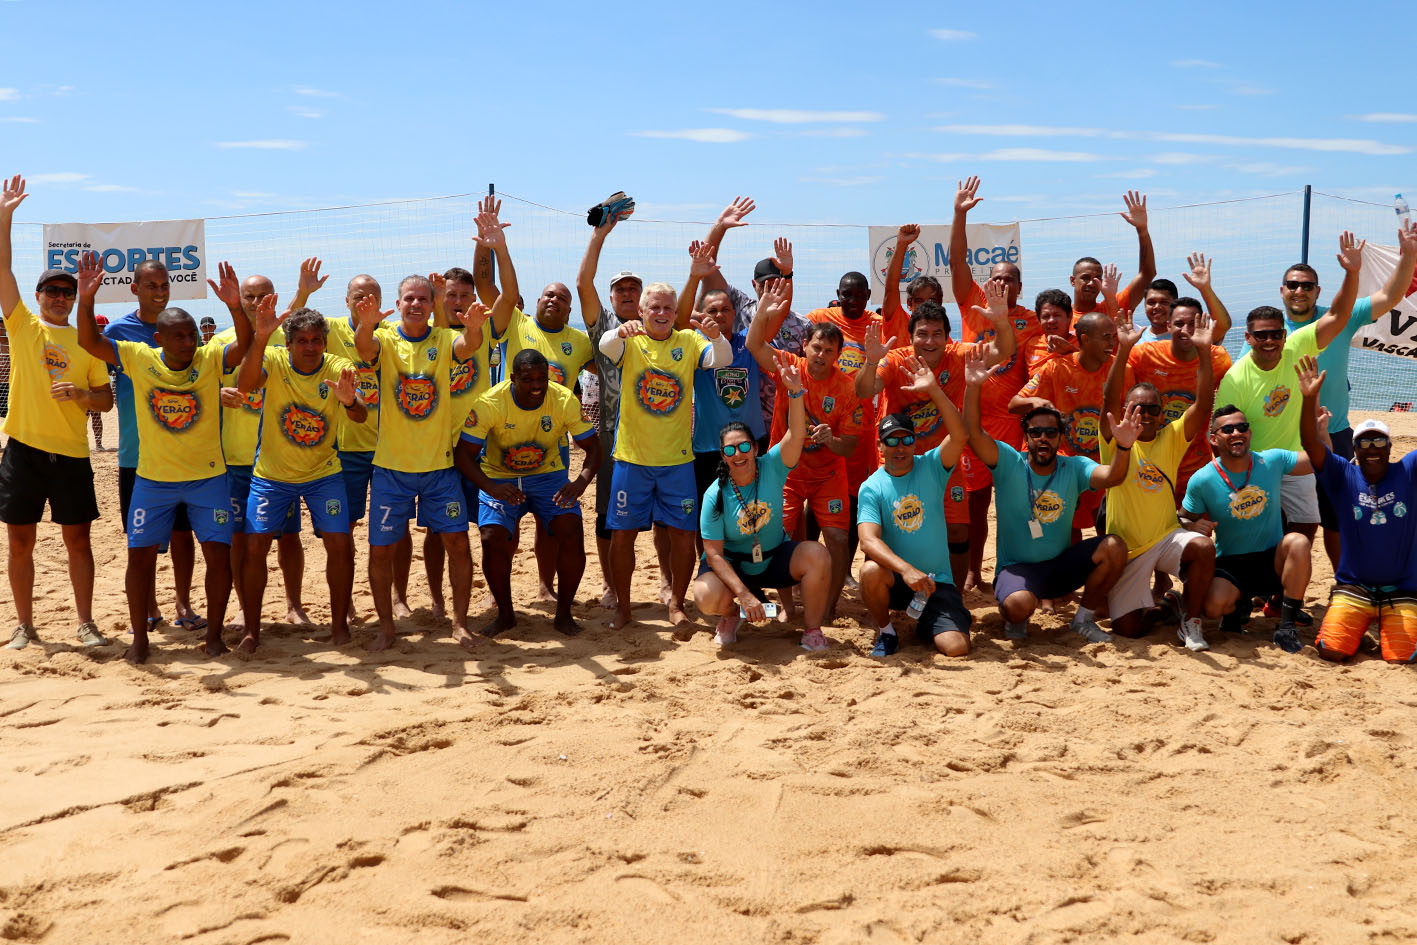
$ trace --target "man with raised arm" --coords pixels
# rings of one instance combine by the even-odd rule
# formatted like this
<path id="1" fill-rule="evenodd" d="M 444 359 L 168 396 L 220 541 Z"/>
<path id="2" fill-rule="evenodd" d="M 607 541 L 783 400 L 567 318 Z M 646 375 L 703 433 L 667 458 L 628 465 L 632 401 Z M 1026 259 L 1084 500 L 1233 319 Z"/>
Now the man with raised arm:
<path id="1" fill-rule="evenodd" d="M 730 342 L 720 334 L 717 322 L 693 320 L 698 331 L 674 329 L 677 297 L 673 288 L 665 283 L 653 283 L 644 290 L 640 304 L 640 317 L 600 336 L 599 351 L 621 372 L 624 380 L 615 435 L 612 504 L 606 519 L 611 536 L 612 573 L 618 605 L 612 628 L 622 628 L 631 621 L 630 585 L 635 567 L 634 541 L 639 531 L 659 523 L 667 528 L 670 543 L 669 566 L 671 583 L 668 613 L 671 626 L 689 622 L 683 602 L 693 570 L 698 501 L 695 486 L 690 419 L 692 412 L 694 370 L 732 362 Z"/>
<path id="2" fill-rule="evenodd" d="M 1017 304 L 1021 288 L 1021 270 L 1016 263 L 1000 262 L 993 265 L 988 281 L 1003 289 L 1015 338 L 1015 355 L 994 368 L 981 389 L 981 414 L 983 427 L 990 436 L 1017 448 L 1021 445 L 1017 418 L 1009 410 L 1010 402 L 1028 380 L 1021 351 L 1042 331 L 1035 313 Z M 953 296 L 960 308 L 963 340 L 969 342 L 986 340 L 993 331 L 992 325 L 977 318 L 972 314 L 975 307 L 987 306 L 983 291 L 974 281 L 968 257 L 969 249 L 966 228 L 967 214 L 983 199 L 977 196 L 981 180 L 973 176 L 959 183 L 955 198 L 949 248 L 950 272 Z M 981 574 L 983 549 L 988 537 L 987 517 L 991 499 L 991 475 L 989 469 L 966 449 L 959 463 L 964 469 L 970 516 L 970 570 L 961 585 L 967 589 L 983 584 Z"/>
<path id="3" fill-rule="evenodd" d="M 1349 354 L 1354 335 L 1362 328 L 1386 314 L 1411 291 L 1417 258 L 1417 224 L 1409 221 L 1398 230 L 1399 261 L 1393 273 L 1380 290 L 1365 298 L 1356 300 L 1357 276 L 1362 264 L 1362 250 L 1366 241 L 1353 243 L 1350 237 L 1338 259 L 1346 275 L 1333 307 L 1351 302 L 1351 316 L 1327 347 L 1318 354 L 1319 368 L 1333 375 L 1322 390 L 1322 405 L 1331 412 L 1328 428 L 1335 454 L 1352 459 L 1352 431 L 1349 418 Z M 1329 309 L 1317 303 L 1321 293 L 1316 270 L 1301 262 L 1286 270 L 1280 289 L 1287 329 L 1292 333 L 1322 317 Z M 1336 567 L 1339 556 L 1338 507 L 1321 490 L 1317 495 L 1325 549 L 1332 566 Z"/>
<path id="4" fill-rule="evenodd" d="M 854 500 L 848 484 L 846 458 L 859 448 L 863 411 L 850 378 L 838 366 L 843 343 L 839 327 L 828 322 L 811 324 L 802 356 L 769 347 L 770 327 L 790 305 L 790 287 L 782 280 L 775 280 L 764 289 L 747 336 L 747 348 L 764 374 L 776 375 L 780 364 L 796 368 L 805 394 L 806 440 L 799 459 L 785 479 L 783 503 L 783 525 L 789 536 L 797 536 L 808 512 L 814 516 L 831 559 L 831 578 L 827 593 L 826 620 L 832 620 L 851 561 L 847 531 L 851 526 L 850 508 Z M 788 433 L 791 403 L 786 391 L 779 387 L 769 442 L 777 445 Z"/>
<path id="5" fill-rule="evenodd" d="M 40 638 L 34 623 L 34 552 L 38 524 L 48 504 L 52 521 L 61 527 L 78 621 L 77 638 L 86 647 L 109 643 L 92 619 L 92 600 L 95 565 L 90 540 L 91 522 L 99 518 L 85 422 L 88 412 L 111 410 L 113 398 L 105 365 L 80 346 L 77 331 L 68 322 L 77 292 L 77 280 L 71 274 L 49 269 L 39 279 L 35 289 L 36 314 L 25 305 L 12 269 L 11 227 L 14 213 L 27 196 L 23 179 L 18 174 L 5 182 L 0 197 L 0 312 L 13 361 L 3 431 L 9 439 L 0 462 L 0 520 L 6 524 L 9 552 L 7 571 L 18 622 L 7 647 L 17 650 Z"/>
<path id="6" fill-rule="evenodd" d="M 1139 250 L 1138 272 L 1128 285 L 1118 290 L 1116 298 L 1119 311 L 1129 314 L 1136 308 L 1146 287 L 1150 285 L 1156 274 L 1155 255 L 1149 231 L 1146 195 L 1129 190 L 1123 197 L 1126 210 L 1118 214 L 1137 231 Z M 1103 264 L 1094 257 L 1082 257 L 1075 263 L 1069 280 L 1073 290 L 1073 321 L 1088 313 L 1103 311 L 1104 305 L 1101 297 Z"/>
<path id="7" fill-rule="evenodd" d="M 949 431 L 940 445 L 922 455 L 914 455 L 914 425 L 908 414 L 888 414 L 879 421 L 877 432 L 883 463 L 860 489 L 860 545 L 867 558 L 859 571 L 862 599 L 878 629 L 871 656 L 882 658 L 895 654 L 899 641 L 889 613 L 893 610 L 913 610 L 917 616 L 916 637 L 922 645 L 928 638 L 937 652 L 957 658 L 970 652 L 969 629 L 973 621 L 953 580 L 947 546 L 939 541 L 947 482 L 967 438 L 959 413 L 940 387 L 935 373 L 914 360 L 906 362 L 915 391 L 931 398 Z"/>
<path id="8" fill-rule="evenodd" d="M 486 581 L 498 609 L 497 619 L 481 632 L 490 637 L 517 625 L 511 590 L 511 557 L 521 518 L 530 511 L 542 527 L 555 533 L 556 602 L 555 629 L 570 637 L 582 631 L 570 613 L 585 565 L 584 539 L 579 499 L 599 468 L 599 441 L 594 429 L 582 417 L 579 403 L 568 387 L 550 381 L 548 360 L 536 349 L 523 349 L 514 357 L 509 377 L 476 400 L 467 417 L 455 459 L 462 474 L 479 488 L 478 520 Z M 560 448 L 568 434 L 585 455 L 581 474 L 572 482 Z"/>
<path id="9" fill-rule="evenodd" d="M 237 367 L 223 373 L 221 425 L 223 446 L 234 526 L 231 553 L 232 572 L 239 590 L 245 569 L 245 556 L 248 530 L 245 516 L 263 415 L 264 386 L 257 387 L 244 394 L 237 389 Z M 307 627 L 312 625 L 302 603 L 304 554 L 300 536 L 301 517 L 298 506 L 292 506 L 277 540 L 277 555 L 285 583 L 287 607 L 285 622 Z M 252 274 L 241 283 L 241 308 L 247 321 L 254 321 L 260 299 L 276 293 L 272 281 L 264 275 Z M 320 276 L 320 260 L 311 256 L 302 262 L 295 297 L 288 310 L 293 311 L 304 308 L 310 296 L 322 286 L 327 278 Z M 284 346 L 286 339 L 278 325 L 263 344 L 267 346 Z M 229 328 L 214 335 L 212 341 L 223 345 L 235 341 L 235 328 Z M 244 594 L 238 593 L 239 626 L 249 625 L 244 610 Z M 254 618 L 259 626 L 260 617 L 258 613 Z"/>
<path id="10" fill-rule="evenodd" d="M 1129 314 L 1117 332 L 1117 350 L 1104 386 L 1100 452 L 1102 460 L 1111 463 L 1120 451 L 1130 454 L 1125 479 L 1107 491 L 1105 532 L 1119 536 L 1128 548 L 1128 562 L 1107 598 L 1113 632 L 1130 638 L 1147 634 L 1168 609 L 1155 610 L 1150 578 L 1156 570 L 1184 579 L 1184 598 L 1168 590 L 1169 612 L 1179 623 L 1178 638 L 1191 651 L 1208 649 L 1200 624 L 1215 565 L 1215 545 L 1207 535 L 1181 527 L 1177 516 L 1174 482 L 1191 441 L 1207 428 L 1214 400 L 1212 357 L 1213 321 L 1203 313 L 1197 313 L 1190 338 L 1197 351 L 1197 397 L 1177 421 L 1165 422 L 1161 394 L 1151 383 L 1132 383 L 1127 359 L 1141 334 Z M 1140 429 L 1130 449 L 1112 435 L 1111 418 L 1123 415 L 1124 399 L 1127 419 L 1135 421 Z"/>
<path id="11" fill-rule="evenodd" d="M 458 473 L 453 464 L 450 384 L 452 359 L 468 360 L 482 342 L 482 325 L 489 313 L 480 303 L 472 303 L 461 331 L 430 325 L 433 308 L 432 285 L 426 277 L 411 274 L 400 281 L 398 297 L 399 324 L 389 330 L 375 331 L 389 312 L 381 312 L 374 296 L 364 296 L 357 305 L 358 327 L 354 340 L 361 360 L 376 367 L 379 373 L 381 416 L 372 474 L 369 541 L 371 589 L 380 623 L 379 635 L 368 645 L 372 651 L 392 647 L 396 632 L 392 604 L 394 546 L 407 533 L 415 502 L 427 511 L 428 528 L 443 536 L 453 592 L 452 625 L 454 640 L 468 649 L 480 642 L 467 632 L 466 619 L 471 587 L 472 565 L 467 535 L 468 509 Z"/>
<path id="12" fill-rule="evenodd" d="M 78 339 L 90 355 L 124 368 L 137 406 L 136 424 L 140 458 L 127 521 L 128 565 L 125 580 L 133 642 L 124 657 L 133 663 L 144 663 L 149 655 L 148 622 L 158 550 L 169 540 L 177 509 L 185 509 L 206 563 L 207 620 L 204 652 L 213 657 L 227 651 L 221 635 L 231 586 L 230 555 L 233 521 L 220 436 L 220 395 L 222 371 L 241 361 L 252 339 L 251 326 L 240 307 L 240 285 L 230 264 L 219 264 L 220 284 L 208 280 L 216 295 L 227 304 L 236 326 L 235 342 L 202 346 L 196 321 L 181 308 L 165 308 L 156 319 L 158 349 L 137 341 L 113 341 L 99 333 L 94 317 L 94 300 L 104 275 L 96 253 L 86 253 L 79 268 Z M 273 319 L 276 296 L 268 295 L 260 302 Z"/>
<path id="13" fill-rule="evenodd" d="M 915 451 L 919 456 L 938 445 L 947 434 L 942 417 L 927 394 L 923 396 L 913 385 L 914 377 L 907 371 L 906 362 L 923 364 L 934 373 L 941 388 L 958 410 L 963 408 L 965 358 L 974 345 L 951 340 L 949 319 L 941 304 L 925 300 L 914 306 L 909 317 L 910 348 L 892 348 L 895 338 L 882 342 L 879 325 L 869 327 L 866 336 L 866 363 L 855 378 L 855 394 L 864 401 L 880 395 L 882 413 L 905 413 L 911 416 L 915 431 Z M 969 515 L 963 471 L 958 467 L 952 472 L 944 508 L 952 573 L 967 573 L 969 562 Z M 1014 337 L 1008 322 L 1008 312 L 1002 287 L 989 283 L 985 293 L 990 308 L 973 314 L 987 319 L 996 326 L 994 336 L 987 345 L 986 365 L 991 368 L 1013 356 Z"/>
<path id="14" fill-rule="evenodd" d="M 1327 609 L 1315 645 L 1322 658 L 1338 663 L 1355 654 L 1370 624 L 1378 622 L 1382 657 L 1389 662 L 1411 663 L 1417 655 L 1417 510 L 1417 451 L 1409 451 L 1398 463 L 1391 460 L 1392 437 L 1385 423 L 1371 419 L 1361 422 L 1353 433 L 1354 458 L 1345 459 L 1323 443 L 1317 418 L 1325 376 L 1313 356 L 1304 356 L 1295 366 L 1303 403 L 1300 424 L 1302 446 L 1321 483 L 1344 514 L 1339 515 L 1341 537 L 1340 556 Z"/>
<path id="15" fill-rule="evenodd" d="M 1106 642 L 1112 638 L 1096 624 L 1096 616 L 1121 573 L 1127 558 L 1126 544 L 1115 535 L 1101 534 L 1077 543 L 1071 541 L 1072 514 L 1082 493 L 1117 486 L 1127 474 L 1128 450 L 1135 441 L 1139 428 L 1134 415 L 1111 424 L 1120 449 L 1106 468 L 1083 456 L 1059 456 L 1059 446 L 1065 431 L 1063 415 L 1053 407 L 1033 406 L 1020 419 L 1026 451 L 1022 452 L 984 432 L 980 414 L 980 389 L 989 375 L 987 360 L 973 352 L 966 362 L 964 421 L 973 453 L 990 468 L 998 494 L 998 544 L 994 592 L 1008 639 L 1025 640 L 1029 619 L 1042 601 L 1060 598 L 1082 588 L 1082 599 L 1069 627 L 1090 642 Z"/>
<path id="16" fill-rule="evenodd" d="M 1251 428 L 1246 415 L 1232 404 L 1221 404 L 1212 414 L 1209 439 L 1216 456 L 1190 478 L 1182 503 L 1181 520 L 1189 525 L 1204 517 L 1214 524 L 1213 535 L 1216 545 L 1215 575 L 1205 601 L 1206 616 L 1221 619 L 1221 629 L 1239 633 L 1256 596 L 1283 595 L 1282 617 L 1272 640 L 1288 653 L 1301 650 L 1297 623 L 1311 571 L 1311 547 L 1308 538 L 1296 532 L 1284 533 L 1280 512 L 1280 488 L 1284 475 L 1306 475 L 1314 470 L 1306 455 L 1276 448 L 1256 453 L 1250 450 Z"/>
<path id="17" fill-rule="evenodd" d="M 333 644 L 349 643 L 348 613 L 352 590 L 354 561 L 345 486 L 336 449 L 335 427 L 342 414 L 353 423 L 366 422 L 368 412 L 358 393 L 358 378 L 352 362 L 326 353 L 328 328 L 323 314 L 303 307 L 277 320 L 271 310 L 258 308 L 253 319 L 254 336 L 236 377 L 238 390 L 244 396 L 264 387 L 263 414 L 244 514 L 248 539 L 243 570 L 237 574 L 244 615 L 244 634 L 238 649 L 252 653 L 260 643 L 261 607 L 267 579 L 267 557 L 274 535 L 281 531 L 292 507 L 298 517 L 300 500 L 304 501 L 326 550 Z M 283 322 L 285 347 L 268 344 Z"/>

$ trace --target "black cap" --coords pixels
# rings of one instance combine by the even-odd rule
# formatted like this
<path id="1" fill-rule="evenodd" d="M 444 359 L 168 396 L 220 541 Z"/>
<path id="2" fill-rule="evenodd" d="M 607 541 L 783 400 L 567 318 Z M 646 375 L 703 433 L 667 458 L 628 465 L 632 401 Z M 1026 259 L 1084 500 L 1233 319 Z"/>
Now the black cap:
<path id="1" fill-rule="evenodd" d="M 753 282 L 761 282 L 768 279 L 781 277 L 782 274 L 774 259 L 769 257 L 761 260 L 756 264 L 753 276 Z"/>
<path id="2" fill-rule="evenodd" d="M 886 415 L 878 423 L 878 439 L 884 439 L 888 436 L 897 434 L 914 435 L 915 431 L 913 421 L 910 414 L 899 412 Z"/>
<path id="3" fill-rule="evenodd" d="M 57 269 L 49 269 L 44 272 L 39 279 L 36 285 L 36 291 L 40 290 L 48 283 L 54 281 L 62 281 L 67 283 L 77 291 L 77 277 L 72 273 Z"/>

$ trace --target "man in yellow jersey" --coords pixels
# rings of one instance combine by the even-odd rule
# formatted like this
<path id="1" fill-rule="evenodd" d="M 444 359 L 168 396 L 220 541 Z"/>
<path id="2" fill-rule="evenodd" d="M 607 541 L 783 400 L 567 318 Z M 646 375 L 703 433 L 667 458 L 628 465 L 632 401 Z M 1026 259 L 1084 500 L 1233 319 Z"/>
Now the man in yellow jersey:
<path id="1" fill-rule="evenodd" d="M 278 319 L 259 312 L 253 323 L 253 342 L 242 362 L 237 383 L 243 395 L 265 388 L 263 417 L 247 503 L 248 553 L 238 577 L 246 629 L 239 648 L 250 653 L 259 645 L 261 604 L 266 584 L 268 551 L 274 534 L 281 530 L 290 510 L 303 499 L 326 549 L 334 645 L 349 643 L 348 620 L 354 562 L 346 497 L 334 431 L 340 415 L 355 423 L 364 423 L 369 414 L 358 393 L 358 379 L 352 362 L 326 353 L 328 329 L 323 315 L 314 310 L 301 307 L 283 320 L 287 347 L 267 346 L 273 334 L 282 329 Z"/>
<path id="2" fill-rule="evenodd" d="M 482 341 L 482 325 L 488 313 L 479 303 L 473 303 L 461 332 L 432 326 L 433 292 L 428 278 L 413 274 L 400 281 L 398 299 L 399 324 L 388 331 L 375 332 L 385 315 L 370 295 L 357 305 L 358 327 L 355 340 L 360 359 L 378 368 L 382 409 L 371 482 L 370 563 L 371 586 L 381 630 L 368 648 L 378 651 L 392 647 L 396 630 L 392 608 L 394 546 L 407 532 L 416 504 L 425 509 L 429 528 L 443 536 L 453 589 L 452 629 L 455 641 L 469 648 L 477 642 L 465 628 L 472 568 L 467 535 L 467 510 L 457 471 L 453 467 L 450 410 L 451 365 L 454 359 L 466 360 Z"/>
<path id="3" fill-rule="evenodd" d="M 236 387 L 236 368 L 223 374 L 221 426 L 234 526 L 231 554 L 232 568 L 238 587 L 243 573 L 247 531 L 245 515 L 262 416 L 263 387 L 243 395 Z M 298 507 L 292 506 L 278 541 L 278 558 L 285 581 L 287 605 L 285 622 L 303 626 L 312 626 L 302 604 L 304 554 L 299 534 L 301 520 Z M 302 262 L 296 295 L 290 307 L 291 312 L 305 307 L 310 295 L 321 287 L 328 277 L 319 277 L 320 260 L 312 257 Z M 247 319 L 253 321 L 260 298 L 276 293 L 272 281 L 264 275 L 255 274 L 247 277 L 241 284 L 241 305 Z M 229 328 L 213 335 L 211 341 L 224 345 L 235 340 L 235 328 Z M 285 344 L 284 332 L 278 326 L 265 344 L 277 347 Z M 238 593 L 238 609 L 244 606 L 244 598 Z M 236 622 L 239 627 L 246 623 L 243 613 Z"/>
<path id="4" fill-rule="evenodd" d="M 477 400 L 467 418 L 455 459 L 464 476 L 480 489 L 478 520 L 483 548 L 483 567 L 499 616 L 482 632 L 489 637 L 516 626 L 510 583 L 513 540 L 527 511 L 556 536 L 557 607 L 553 626 L 568 637 L 582 632 L 570 613 L 585 566 L 584 540 L 579 499 L 599 467 L 600 444 L 594 428 L 582 418 L 579 402 L 566 386 L 549 382 L 549 365 L 542 353 L 529 348 L 514 356 L 511 375 Z M 572 482 L 560 450 L 568 433 L 585 454 L 582 473 Z"/>
<path id="5" fill-rule="evenodd" d="M 252 339 L 251 327 L 240 307 L 240 285 L 230 264 L 220 263 L 221 284 L 208 281 L 219 299 L 227 304 L 236 326 L 236 340 L 228 345 L 199 346 L 200 335 L 195 320 L 181 308 L 167 308 L 157 317 L 157 349 L 136 341 L 112 341 L 99 334 L 93 315 L 94 300 L 105 273 L 95 253 L 86 253 L 79 269 L 78 342 L 95 357 L 120 366 L 133 384 L 140 457 L 127 523 L 129 556 L 125 583 L 134 641 L 124 657 L 133 663 L 145 663 L 149 650 L 147 620 L 159 548 L 169 540 L 177 508 L 184 508 L 206 562 L 207 617 L 205 651 L 211 657 L 227 651 L 221 635 L 231 585 L 230 556 L 233 523 L 220 436 L 220 388 L 223 369 L 240 362 Z M 264 297 L 260 305 L 274 317 L 275 295 Z"/>
<path id="6" fill-rule="evenodd" d="M 91 616 L 94 564 L 90 540 L 91 523 L 98 515 L 85 422 L 88 411 L 109 411 L 114 403 L 105 365 L 80 347 L 75 329 L 67 323 L 78 288 L 74 275 L 56 270 L 45 271 L 36 284 L 37 315 L 24 304 L 12 268 L 11 222 L 15 211 L 26 197 L 24 180 L 16 174 L 0 192 L 0 309 L 12 359 L 4 432 L 9 438 L 0 466 L 0 521 L 6 522 L 9 548 L 8 577 L 19 621 L 8 646 L 17 650 L 39 639 L 33 617 L 34 551 L 38 523 L 48 503 L 52 521 L 61 526 L 79 624 L 77 636 L 86 647 L 107 644 Z"/>
<path id="7" fill-rule="evenodd" d="M 621 373 L 623 384 L 615 441 L 611 507 L 607 519 L 611 540 L 612 572 L 618 604 L 612 628 L 623 627 L 631 621 L 630 585 L 635 566 L 634 543 L 638 531 L 658 523 L 667 527 L 670 538 L 671 595 L 667 605 L 672 626 L 688 622 L 682 602 L 693 573 L 695 535 L 698 520 L 691 433 L 694 370 L 733 362 L 733 349 L 713 320 L 690 322 L 699 331 L 674 329 L 677 298 L 674 288 L 662 282 L 645 287 L 640 304 L 640 317 L 602 335 L 598 349 Z"/>

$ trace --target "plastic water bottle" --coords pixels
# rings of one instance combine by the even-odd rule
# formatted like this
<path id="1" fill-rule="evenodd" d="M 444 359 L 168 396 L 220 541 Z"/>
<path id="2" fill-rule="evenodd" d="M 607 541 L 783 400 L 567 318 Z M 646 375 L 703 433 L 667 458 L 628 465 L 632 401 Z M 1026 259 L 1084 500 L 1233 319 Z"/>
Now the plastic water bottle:
<path id="1" fill-rule="evenodd" d="M 1410 208 L 1407 202 L 1401 193 L 1397 193 L 1395 197 L 1394 209 L 1400 223 L 1406 223 L 1410 218 Z"/>
<path id="2" fill-rule="evenodd" d="M 907 608 L 906 614 L 913 619 L 919 619 L 927 602 L 929 596 L 925 591 L 920 591 L 915 594 Z"/>

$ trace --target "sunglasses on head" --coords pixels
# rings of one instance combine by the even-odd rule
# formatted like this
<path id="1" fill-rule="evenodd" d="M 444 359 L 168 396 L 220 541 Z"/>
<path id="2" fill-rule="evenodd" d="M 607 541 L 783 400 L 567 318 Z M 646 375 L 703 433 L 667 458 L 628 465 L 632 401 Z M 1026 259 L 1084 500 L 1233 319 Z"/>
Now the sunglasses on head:
<path id="1" fill-rule="evenodd" d="M 1051 439 L 1056 439 L 1060 434 L 1060 429 L 1055 426 L 1031 426 L 1026 429 L 1027 435 L 1034 438 L 1045 437 Z"/>
<path id="2" fill-rule="evenodd" d="M 1252 338 L 1258 341 L 1268 341 L 1283 340 L 1287 333 L 1286 329 L 1281 329 L 1255 330 L 1251 330 L 1249 333 Z"/>
<path id="3" fill-rule="evenodd" d="M 1162 406 L 1158 404 L 1137 404 L 1136 408 L 1139 414 L 1155 417 L 1161 415 L 1162 411 Z"/>
<path id="4" fill-rule="evenodd" d="M 1289 280 L 1285 280 L 1283 284 L 1285 288 L 1291 291 L 1298 291 L 1302 290 L 1311 291 L 1317 289 L 1318 283 L 1313 281 Z"/>
<path id="5" fill-rule="evenodd" d="M 882 442 L 888 447 L 895 447 L 901 445 L 909 446 L 914 444 L 916 438 L 912 435 L 893 435 L 882 438 Z"/>
<path id="6" fill-rule="evenodd" d="M 1375 448 L 1379 449 L 1386 448 L 1390 442 L 1388 436 L 1378 435 L 1364 436 L 1355 440 L 1354 445 L 1360 448 Z"/>
<path id="7" fill-rule="evenodd" d="M 1249 422 L 1237 422 L 1221 425 L 1216 431 L 1222 434 L 1245 433 L 1250 431 L 1251 426 Z"/>
<path id="8" fill-rule="evenodd" d="M 751 441 L 744 441 L 739 443 L 726 445 L 721 447 L 722 454 L 726 457 L 731 458 L 736 454 L 746 454 L 750 453 L 754 445 Z"/>
<path id="9" fill-rule="evenodd" d="M 49 298 L 59 298 L 72 299 L 76 298 L 76 289 L 66 286 L 46 285 L 40 290 L 43 295 Z"/>

